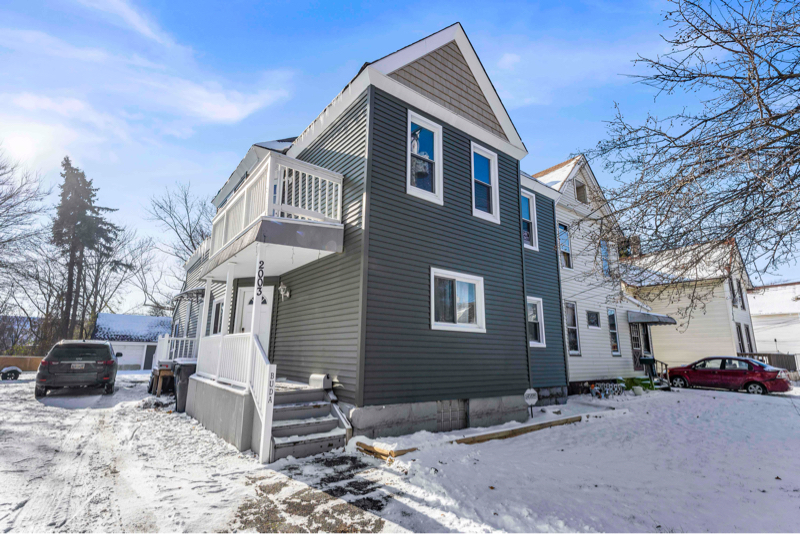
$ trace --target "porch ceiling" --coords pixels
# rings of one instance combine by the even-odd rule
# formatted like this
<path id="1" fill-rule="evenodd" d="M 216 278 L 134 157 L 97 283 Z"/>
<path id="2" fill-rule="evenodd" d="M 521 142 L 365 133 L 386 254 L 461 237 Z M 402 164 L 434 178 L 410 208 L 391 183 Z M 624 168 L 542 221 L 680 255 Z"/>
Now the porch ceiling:
<path id="1" fill-rule="evenodd" d="M 344 229 L 343 225 L 339 224 L 305 221 L 282 218 L 262 217 L 247 228 L 234 240 L 211 257 L 201 271 L 200 278 L 210 278 L 216 280 L 225 280 L 229 264 L 234 264 L 234 278 L 253 277 L 256 269 L 256 243 L 262 243 L 266 246 L 267 256 L 264 269 L 264 276 L 278 276 L 329 255 L 342 251 Z"/>

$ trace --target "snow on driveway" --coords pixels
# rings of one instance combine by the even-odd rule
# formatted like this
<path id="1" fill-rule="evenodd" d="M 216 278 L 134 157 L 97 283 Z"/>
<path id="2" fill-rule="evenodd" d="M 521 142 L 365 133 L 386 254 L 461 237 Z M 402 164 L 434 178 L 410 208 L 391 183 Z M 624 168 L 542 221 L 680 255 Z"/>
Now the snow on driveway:
<path id="1" fill-rule="evenodd" d="M 240 453 L 185 415 L 170 413 L 171 405 L 158 407 L 145 391 L 146 375 L 120 374 L 116 395 L 105 396 L 92 392 L 49 395 L 40 402 L 33 399 L 33 375 L 26 373 L 20 382 L 0 382 L 0 531 L 221 531 L 242 529 L 280 531 L 478 531 L 798 531 L 800 522 L 800 396 L 757 397 L 727 392 L 684 390 L 602 401 L 570 400 L 628 408 L 628 415 L 549 429 L 506 440 L 473 445 L 440 445 L 425 447 L 390 464 L 358 454 L 339 451 L 300 460 L 284 460 L 265 468 L 249 453 Z"/>

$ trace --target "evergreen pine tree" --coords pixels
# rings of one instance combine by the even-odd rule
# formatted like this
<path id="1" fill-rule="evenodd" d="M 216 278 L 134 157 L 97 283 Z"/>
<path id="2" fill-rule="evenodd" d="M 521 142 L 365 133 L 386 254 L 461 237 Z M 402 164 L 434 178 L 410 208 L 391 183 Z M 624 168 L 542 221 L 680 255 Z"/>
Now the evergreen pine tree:
<path id="1" fill-rule="evenodd" d="M 60 199 L 52 225 L 52 243 L 59 248 L 66 262 L 67 270 L 66 292 L 60 322 L 60 335 L 62 339 L 71 338 L 74 332 L 84 272 L 84 260 L 86 250 L 109 253 L 113 246 L 118 229 L 115 225 L 106 220 L 103 214 L 114 210 L 94 205 L 97 190 L 92 183 L 79 168 L 73 166 L 70 158 L 66 156 L 62 162 L 62 171 L 61 175 L 64 180 L 60 187 Z"/>

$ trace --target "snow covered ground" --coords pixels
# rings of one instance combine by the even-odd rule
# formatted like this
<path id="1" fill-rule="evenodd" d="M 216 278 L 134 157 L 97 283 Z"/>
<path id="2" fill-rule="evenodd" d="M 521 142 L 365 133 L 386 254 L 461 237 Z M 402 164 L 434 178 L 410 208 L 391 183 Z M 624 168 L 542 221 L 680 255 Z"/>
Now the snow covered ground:
<path id="1" fill-rule="evenodd" d="M 800 394 L 762 397 L 729 392 L 685 390 L 600 401 L 570 398 L 571 411 L 580 403 L 628 410 L 624 416 L 603 418 L 477 445 L 453 445 L 411 436 L 421 449 L 389 464 L 357 453 L 339 451 L 301 460 L 286 459 L 265 468 L 249 453 L 240 453 L 184 415 L 170 413 L 171 406 L 157 406 L 145 391 L 146 374 L 119 375 L 114 396 L 57 394 L 35 402 L 31 373 L 19 381 L 0 384 L 0 531 L 214 531 L 225 530 L 318 531 L 589 531 L 800 531 Z"/>

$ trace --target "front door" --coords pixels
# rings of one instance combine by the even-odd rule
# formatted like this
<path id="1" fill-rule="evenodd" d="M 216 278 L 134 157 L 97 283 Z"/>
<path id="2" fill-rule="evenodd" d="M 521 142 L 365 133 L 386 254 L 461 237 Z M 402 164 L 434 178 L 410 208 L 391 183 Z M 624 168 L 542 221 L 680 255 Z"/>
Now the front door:
<path id="1" fill-rule="evenodd" d="M 254 305 L 254 288 L 240 288 L 237 297 L 237 305 L 235 325 L 235 331 L 238 333 L 250 332 L 252 324 L 252 317 Z M 261 343 L 265 350 L 268 344 L 271 324 L 271 317 L 273 294 L 273 286 L 264 286 L 261 305 L 261 315 L 258 336 Z"/>
<path id="2" fill-rule="evenodd" d="M 642 340 L 640 326 L 638 323 L 629 323 L 631 337 L 633 360 L 633 365 L 635 370 L 640 371 L 644 370 L 644 366 L 641 362 L 642 352 Z"/>

